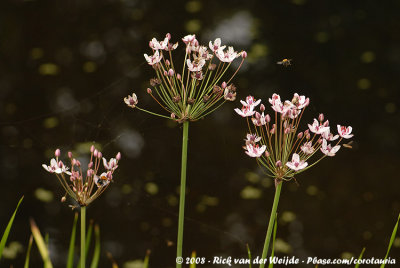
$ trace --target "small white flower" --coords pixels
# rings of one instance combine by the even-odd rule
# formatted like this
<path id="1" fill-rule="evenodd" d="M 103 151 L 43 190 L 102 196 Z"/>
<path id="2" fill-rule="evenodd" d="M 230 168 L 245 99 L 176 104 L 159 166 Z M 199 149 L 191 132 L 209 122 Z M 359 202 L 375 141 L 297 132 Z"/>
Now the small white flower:
<path id="1" fill-rule="evenodd" d="M 233 61 L 239 54 L 238 53 L 234 51 L 233 47 L 228 47 L 228 49 L 225 53 L 223 50 L 223 47 L 221 47 L 217 50 L 216 55 L 220 61 L 224 62 L 228 62 L 229 63 Z"/>
<path id="2" fill-rule="evenodd" d="M 128 95 L 128 97 L 126 97 L 125 96 L 124 101 L 129 107 L 134 108 L 135 108 L 138 103 L 138 99 L 135 93 L 132 93 L 132 96 Z"/>
<path id="3" fill-rule="evenodd" d="M 191 60 L 189 59 L 187 59 L 187 64 L 189 71 L 194 72 L 200 72 L 202 69 L 205 63 L 205 61 L 206 60 L 202 59 L 195 61 L 191 62 Z"/>
<path id="4" fill-rule="evenodd" d="M 198 50 L 199 59 L 200 58 L 202 58 L 206 60 L 209 60 L 214 56 L 208 52 L 207 47 L 203 46 L 200 46 Z"/>
<path id="5" fill-rule="evenodd" d="M 294 153 L 292 156 L 292 158 L 291 162 L 287 162 L 286 165 L 287 166 L 291 169 L 295 171 L 298 171 L 307 167 L 308 163 L 303 160 L 300 160 L 300 156 L 298 154 Z"/>
<path id="6" fill-rule="evenodd" d="M 105 168 L 105 169 L 113 171 L 114 170 L 118 167 L 117 164 L 117 160 L 115 158 L 111 158 L 109 162 L 107 162 L 107 161 L 103 156 L 103 164 Z"/>
<path id="7" fill-rule="evenodd" d="M 94 175 L 94 180 L 95 184 L 99 187 L 102 187 L 108 185 L 110 181 L 109 176 L 108 178 L 107 173 L 103 172 L 100 176 Z"/>
<path id="8" fill-rule="evenodd" d="M 244 117 L 252 116 L 255 112 L 254 110 L 253 112 L 253 107 L 251 106 L 243 106 L 241 110 L 237 108 L 236 108 L 233 110 L 241 116 Z"/>
<path id="9" fill-rule="evenodd" d="M 255 100 L 253 96 L 247 96 L 246 99 L 246 101 L 240 100 L 241 104 L 244 106 L 249 106 L 253 108 L 255 108 L 261 101 L 261 99 L 260 99 L 256 101 Z"/>
<path id="10" fill-rule="evenodd" d="M 154 54 L 154 55 L 149 56 L 146 54 L 144 54 L 144 56 L 149 65 L 152 65 L 156 64 L 161 61 L 162 57 L 162 53 L 161 55 L 157 49 Z"/>
<path id="11" fill-rule="evenodd" d="M 214 44 L 211 40 L 209 43 L 209 45 L 210 49 L 214 52 L 217 52 L 221 47 L 222 51 L 226 46 L 221 46 L 221 40 L 222 39 L 218 38 L 216 40 L 215 38 Z"/>
<path id="12" fill-rule="evenodd" d="M 339 138 L 339 135 L 335 135 L 335 137 L 331 132 L 330 134 L 330 129 L 329 129 L 326 131 L 321 133 L 321 135 L 325 140 L 329 141 L 333 141 Z"/>
<path id="13" fill-rule="evenodd" d="M 182 41 L 186 44 L 193 43 L 194 41 L 195 39 L 196 41 L 196 37 L 193 33 L 193 35 L 186 35 L 183 39 L 182 37 Z"/>
<path id="14" fill-rule="evenodd" d="M 292 103 L 299 109 L 301 109 L 309 105 L 310 100 L 304 96 L 305 95 L 300 96 L 296 93 L 295 92 L 293 99 L 292 98 Z"/>
<path id="15" fill-rule="evenodd" d="M 339 145 L 332 147 L 330 144 L 328 145 L 326 140 L 324 139 L 322 143 L 321 151 L 326 155 L 329 156 L 335 156 L 336 152 L 340 149 L 340 145 Z"/>
<path id="16" fill-rule="evenodd" d="M 264 145 L 260 147 L 258 145 L 248 144 L 247 143 L 245 153 L 251 157 L 261 157 L 261 156 L 264 152 L 266 150 L 266 146 Z"/>
<path id="17" fill-rule="evenodd" d="M 254 144 L 260 141 L 261 139 L 261 137 L 259 137 L 255 134 L 247 134 L 246 137 L 245 141 L 246 145 L 250 144 Z"/>
<path id="18" fill-rule="evenodd" d="M 154 38 L 150 41 L 149 45 L 150 47 L 151 48 L 155 50 L 163 50 L 167 48 L 168 42 L 168 36 L 167 38 L 166 36 L 164 40 L 159 42 L 156 38 Z"/>
<path id="19" fill-rule="evenodd" d="M 354 136 L 353 134 L 349 134 L 352 132 L 352 127 L 350 126 L 347 127 L 343 126 L 337 125 L 338 132 L 341 137 L 347 139 L 348 139 Z"/>
<path id="20" fill-rule="evenodd" d="M 69 175 L 71 175 L 71 172 L 68 171 L 68 167 L 65 166 L 62 161 L 58 161 L 57 163 L 56 159 L 52 158 L 50 161 L 50 166 L 48 166 L 45 164 L 42 165 L 43 168 L 50 173 L 56 173 L 58 174 L 65 173 Z"/>
<path id="21" fill-rule="evenodd" d="M 322 134 L 324 132 L 329 131 L 330 128 L 328 127 L 326 127 L 322 125 L 321 126 L 317 119 L 314 119 L 314 121 L 312 125 L 308 124 L 308 126 L 311 132 L 315 133 L 316 134 Z"/>
<path id="22" fill-rule="evenodd" d="M 310 141 L 308 142 L 306 142 L 300 147 L 302 151 L 306 154 L 312 154 L 314 151 L 314 147 L 312 146 L 312 142 Z"/>

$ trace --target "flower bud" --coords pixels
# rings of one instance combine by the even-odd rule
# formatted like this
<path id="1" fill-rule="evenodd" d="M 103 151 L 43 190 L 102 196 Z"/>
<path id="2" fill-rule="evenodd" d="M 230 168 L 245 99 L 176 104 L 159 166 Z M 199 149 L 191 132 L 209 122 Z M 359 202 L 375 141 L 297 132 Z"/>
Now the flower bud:
<path id="1" fill-rule="evenodd" d="M 64 166 L 62 162 L 63 161 L 59 161 L 58 163 L 58 167 L 61 168 Z"/>
<path id="2" fill-rule="evenodd" d="M 166 65 L 169 66 L 170 66 L 170 61 L 167 59 L 165 62 Z"/>
<path id="3" fill-rule="evenodd" d="M 55 152 L 55 156 L 58 157 L 60 156 L 60 149 L 56 149 Z"/>
<path id="4" fill-rule="evenodd" d="M 81 164 L 79 160 L 76 160 L 76 164 L 79 168 L 81 165 Z"/>
<path id="5" fill-rule="evenodd" d="M 149 41 L 149 47 L 152 48 L 153 46 L 153 42 L 151 41 Z"/>
<path id="6" fill-rule="evenodd" d="M 323 125 L 324 127 L 328 127 L 329 125 L 329 120 L 326 120 Z"/>
<path id="7" fill-rule="evenodd" d="M 62 203 L 66 201 L 66 197 L 64 195 L 61 199 L 61 201 Z"/>
<path id="8" fill-rule="evenodd" d="M 74 166 L 76 165 L 76 159 L 74 159 L 76 158 L 72 159 L 71 163 L 73 167 Z"/>
<path id="9" fill-rule="evenodd" d="M 290 128 L 285 128 L 284 132 L 285 134 L 289 134 L 290 132 Z"/>
<path id="10" fill-rule="evenodd" d="M 178 72 L 177 77 L 178 78 L 176 79 L 181 80 L 181 76 Z"/>
<path id="11" fill-rule="evenodd" d="M 261 116 L 259 112 L 256 112 L 255 114 L 255 118 L 258 120 L 260 120 Z"/>
<path id="12" fill-rule="evenodd" d="M 208 68 L 211 72 L 212 71 L 216 69 L 216 64 L 212 63 L 213 64 L 209 64 Z"/>
<path id="13" fill-rule="evenodd" d="M 308 141 L 311 137 L 309 133 L 306 134 L 306 138 Z"/>
<path id="14" fill-rule="evenodd" d="M 174 70 L 173 69 L 169 69 L 168 74 L 169 76 L 173 76 L 174 74 Z"/>
<path id="15" fill-rule="evenodd" d="M 90 152 L 93 153 L 95 149 L 95 146 L 93 144 L 90 149 Z"/>
<path id="16" fill-rule="evenodd" d="M 322 112 L 321 115 L 320 113 L 318 118 L 321 123 L 324 119 L 324 116 Z"/>
<path id="17" fill-rule="evenodd" d="M 247 52 L 246 51 L 242 51 L 241 55 L 243 59 L 246 58 L 247 58 Z"/>
<path id="18" fill-rule="evenodd" d="M 88 169 L 87 172 L 87 177 L 90 177 L 91 175 L 91 169 Z"/>
<path id="19" fill-rule="evenodd" d="M 102 154 L 99 150 L 98 154 L 98 158 L 102 158 Z"/>
<path id="20" fill-rule="evenodd" d="M 297 138 L 300 139 L 303 137 L 303 132 L 299 132 L 301 133 L 298 133 Z"/>
<path id="21" fill-rule="evenodd" d="M 116 156 L 116 159 L 118 162 L 121 158 L 121 154 L 119 151 Z"/>
<path id="22" fill-rule="evenodd" d="M 265 151 L 265 157 L 267 157 L 267 159 L 270 155 L 271 154 L 267 151 Z"/>
<path id="23" fill-rule="evenodd" d="M 68 153 L 68 157 L 71 158 L 72 158 L 72 152 L 69 151 Z"/>
<path id="24" fill-rule="evenodd" d="M 271 120 L 270 116 L 268 113 L 265 117 L 266 122 L 269 123 Z"/>
<path id="25" fill-rule="evenodd" d="M 173 119 L 177 118 L 176 117 L 175 113 L 171 113 L 171 118 Z"/>
<path id="26" fill-rule="evenodd" d="M 165 77 L 166 75 L 167 77 L 168 73 L 165 69 L 163 73 Z"/>
<path id="27" fill-rule="evenodd" d="M 222 89 L 225 89 L 227 87 L 227 83 L 224 81 L 221 86 Z"/>
<path id="28" fill-rule="evenodd" d="M 282 167 L 282 163 L 279 159 L 276 163 L 276 167 Z"/>
<path id="29" fill-rule="evenodd" d="M 88 168 L 91 169 L 93 166 L 93 162 L 91 162 L 88 164 Z"/>
<path id="30" fill-rule="evenodd" d="M 147 92 L 148 94 L 152 94 L 152 90 L 149 88 L 147 88 Z"/>
<path id="31" fill-rule="evenodd" d="M 260 111 L 263 112 L 265 111 L 265 107 L 264 104 L 261 104 L 260 107 Z"/>
<path id="32" fill-rule="evenodd" d="M 169 41 L 171 38 L 171 34 L 169 33 L 168 34 L 167 32 L 166 37 Z"/>

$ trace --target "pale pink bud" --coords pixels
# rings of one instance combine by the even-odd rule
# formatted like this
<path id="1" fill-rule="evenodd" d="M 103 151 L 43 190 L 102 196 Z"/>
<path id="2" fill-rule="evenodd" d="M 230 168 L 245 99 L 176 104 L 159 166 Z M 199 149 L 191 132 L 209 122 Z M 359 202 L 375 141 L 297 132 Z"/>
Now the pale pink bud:
<path id="1" fill-rule="evenodd" d="M 116 156 L 116 159 L 118 162 L 121 158 L 121 154 L 119 151 Z"/>
<path id="2" fill-rule="evenodd" d="M 95 158 L 96 156 L 96 159 L 98 155 L 98 151 L 99 150 L 95 149 L 93 154 Z"/>
<path id="3" fill-rule="evenodd" d="M 167 76 L 168 74 L 168 73 L 165 69 L 164 71 L 164 76 Z"/>
<path id="4" fill-rule="evenodd" d="M 79 160 L 76 160 L 76 164 L 79 168 L 81 165 L 81 164 Z"/>
<path id="5" fill-rule="evenodd" d="M 166 65 L 169 66 L 170 66 L 170 61 L 167 59 L 165 62 Z"/>
<path id="6" fill-rule="evenodd" d="M 149 41 L 149 47 L 153 47 L 153 42 L 151 41 Z"/>
<path id="7" fill-rule="evenodd" d="M 88 168 L 91 169 L 93 166 L 93 162 L 91 162 L 88 164 Z"/>
<path id="8" fill-rule="evenodd" d="M 91 170 L 89 170 L 91 169 L 87 170 L 87 177 L 90 177 L 91 175 Z"/>
<path id="9" fill-rule="evenodd" d="M 169 69 L 168 74 L 169 76 L 173 76 L 174 74 L 174 70 L 173 69 Z"/>
<path id="10" fill-rule="evenodd" d="M 303 137 L 303 132 L 299 132 L 301 133 L 298 133 L 297 138 L 300 139 Z"/>
<path id="11" fill-rule="evenodd" d="M 63 166 L 63 164 L 60 160 L 58 163 L 59 168 L 62 168 Z"/>
<path id="12" fill-rule="evenodd" d="M 309 140 L 311 136 L 310 135 L 308 132 L 306 135 L 306 139 Z"/>
<path id="13" fill-rule="evenodd" d="M 199 43 L 197 39 L 195 39 L 193 43 L 194 46 L 199 46 Z"/>
<path id="14" fill-rule="evenodd" d="M 265 157 L 267 157 L 267 159 L 270 155 L 271 154 L 267 151 L 265 151 Z"/>
<path id="15" fill-rule="evenodd" d="M 102 154 L 99 150 L 98 154 L 98 158 L 102 158 Z"/>
<path id="16" fill-rule="evenodd" d="M 148 94 L 152 94 L 152 90 L 149 88 L 147 88 L 147 92 Z"/>
<path id="17" fill-rule="evenodd" d="M 61 199 L 61 202 L 65 202 L 66 201 L 66 197 L 64 195 Z"/>
<path id="18" fill-rule="evenodd" d="M 171 113 L 171 118 L 174 119 L 175 119 L 176 116 L 175 113 Z"/>
<path id="19" fill-rule="evenodd" d="M 56 149 L 55 152 L 55 156 L 58 157 L 60 156 L 60 149 Z"/>
<path id="20" fill-rule="evenodd" d="M 69 151 L 68 153 L 68 157 L 71 158 L 72 158 L 72 152 Z"/>
<path id="21" fill-rule="evenodd" d="M 77 191 L 76 187 L 73 187 L 73 191 L 76 192 L 77 192 Z"/>
<path id="22" fill-rule="evenodd" d="M 260 113 L 256 112 L 255 114 L 255 118 L 259 120 L 261 117 Z"/>
<path id="23" fill-rule="evenodd" d="M 265 107 L 262 103 L 260 106 L 260 111 L 263 112 L 265 111 Z"/>
<path id="24" fill-rule="evenodd" d="M 282 165 L 282 163 L 279 159 L 276 163 L 277 168 L 278 167 L 281 167 Z"/>
<path id="25" fill-rule="evenodd" d="M 275 128 L 273 127 L 270 131 L 271 134 L 274 134 L 275 132 Z"/>
<path id="26" fill-rule="evenodd" d="M 247 58 L 247 52 L 246 51 L 242 51 L 241 56 L 242 54 L 242 58 Z"/>
<path id="27" fill-rule="evenodd" d="M 90 149 L 90 152 L 93 153 L 95 149 L 94 145 L 92 145 Z"/>
<path id="28" fill-rule="evenodd" d="M 328 127 L 329 125 L 329 120 L 326 120 L 323 125 L 324 127 Z"/>
<path id="29" fill-rule="evenodd" d="M 72 163 L 71 161 L 73 167 L 74 166 L 76 165 L 76 159 L 72 159 Z"/>
<path id="30" fill-rule="evenodd" d="M 322 112 L 321 115 L 320 113 L 318 118 L 321 123 L 324 119 L 324 116 Z"/>
<path id="31" fill-rule="evenodd" d="M 181 80 L 181 76 L 178 72 L 177 77 L 178 78 L 176 79 Z"/>
<path id="32" fill-rule="evenodd" d="M 269 114 L 268 113 L 265 117 L 266 122 L 269 123 L 271 119 Z"/>
<path id="33" fill-rule="evenodd" d="M 225 89 L 227 87 L 227 83 L 224 81 L 221 86 L 222 89 Z"/>
<path id="34" fill-rule="evenodd" d="M 286 134 L 290 133 L 290 128 L 286 128 L 284 131 L 285 135 Z"/>
<path id="35" fill-rule="evenodd" d="M 169 33 L 167 33 L 166 36 L 168 39 L 169 41 L 171 38 L 171 34 Z"/>
<path id="36" fill-rule="evenodd" d="M 306 135 L 309 135 L 309 129 L 308 129 L 304 131 L 305 136 Z"/>

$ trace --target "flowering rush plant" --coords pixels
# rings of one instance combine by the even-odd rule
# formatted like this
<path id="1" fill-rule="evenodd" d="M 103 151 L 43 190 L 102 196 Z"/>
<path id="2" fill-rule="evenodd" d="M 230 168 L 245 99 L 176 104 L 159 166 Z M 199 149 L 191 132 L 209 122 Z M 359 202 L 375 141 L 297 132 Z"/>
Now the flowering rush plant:
<path id="1" fill-rule="evenodd" d="M 54 173 L 68 195 L 72 197 L 80 206 L 87 206 L 103 193 L 109 185 L 113 178 L 113 173 L 118 167 L 118 163 L 121 158 L 121 154 L 117 153 L 116 157 L 112 158 L 108 161 L 103 157 L 101 152 L 99 151 L 92 145 L 90 150 L 91 156 L 86 173 L 82 172 L 81 162 L 73 157 L 72 152 L 68 152 L 68 158 L 70 159 L 71 169 L 68 168 L 59 158 L 61 153 L 60 149 L 56 149 L 55 154 L 55 158 L 50 159 L 50 165 L 42 164 L 43 168 L 50 173 Z M 101 173 L 99 171 L 101 164 L 103 164 L 105 171 Z M 61 200 L 63 203 L 66 199 L 65 195 Z"/>
<path id="2" fill-rule="evenodd" d="M 150 84 L 151 88 L 147 88 L 147 92 L 165 111 L 169 113 L 169 116 L 160 115 L 143 109 L 138 107 L 138 99 L 135 93 L 125 98 L 124 101 L 130 108 L 137 108 L 143 111 L 156 115 L 173 119 L 181 123 L 185 121 L 195 121 L 214 111 L 218 108 L 226 101 L 234 101 L 236 97 L 236 87 L 230 82 L 238 71 L 247 55 L 246 51 L 236 52 L 232 46 L 227 47 L 221 44 L 221 39 L 217 38 L 213 43 L 211 40 L 207 46 L 200 45 L 195 35 L 187 35 L 181 39 L 185 45 L 185 54 L 183 67 L 177 66 L 173 59 L 172 52 L 177 49 L 179 43 L 174 43 L 170 42 L 172 36 L 168 33 L 162 42 L 154 38 L 148 43 L 153 53 L 152 55 L 144 54 L 146 61 L 155 70 L 156 76 L 150 80 Z M 223 78 L 227 70 L 233 61 L 240 57 L 242 59 L 235 72 L 227 80 L 223 81 Z"/>
<path id="3" fill-rule="evenodd" d="M 258 164 L 265 168 L 267 175 L 275 179 L 275 194 L 263 250 L 261 259 L 265 259 L 268 252 L 272 231 L 275 220 L 282 185 L 282 181 L 294 179 L 294 176 L 310 168 L 327 156 L 332 157 L 336 154 L 341 147 L 340 143 L 344 140 L 349 139 L 353 137 L 351 126 L 345 126 L 337 125 L 338 134 L 331 133 L 329 121 L 325 119 L 323 114 L 319 114 L 318 119 L 314 119 L 312 124 L 308 124 L 308 129 L 298 132 L 301 119 L 306 107 L 309 105 L 310 100 L 304 96 L 299 96 L 296 92 L 291 100 L 282 101 L 279 95 L 273 94 L 269 101 L 273 111 L 272 116 L 265 114 L 265 106 L 261 104 L 261 100 L 255 100 L 253 96 L 248 96 L 245 101 L 241 100 L 242 108 L 235 110 L 239 115 L 246 118 L 249 132 L 246 136 L 244 149 L 246 154 L 251 157 L 256 158 Z M 261 263 L 259 268 L 263 268 L 265 264 Z M 254 110 L 260 104 L 259 111 Z M 342 146 L 349 147 L 348 143 Z"/>
<path id="4" fill-rule="evenodd" d="M 249 132 L 246 136 L 244 149 L 246 154 L 251 157 L 256 158 L 258 163 L 265 167 L 268 175 L 276 179 L 276 183 L 282 180 L 290 180 L 296 175 L 310 168 L 327 156 L 334 157 L 341 147 L 340 143 L 344 140 L 349 139 L 353 136 L 351 126 L 345 126 L 337 125 L 338 134 L 334 135 L 331 131 L 328 120 L 324 120 L 324 114 L 319 114 L 318 119 L 314 119 L 312 124 L 308 124 L 308 128 L 304 131 L 298 131 L 300 121 L 305 109 L 309 104 L 309 99 L 304 96 L 299 96 L 296 92 L 291 101 L 287 100 L 282 102 L 280 96 L 275 93 L 269 100 L 271 107 L 274 112 L 271 117 L 269 114 L 265 114 L 265 106 L 261 104 L 258 112 L 254 109 L 260 104 L 261 100 L 255 100 L 253 96 L 248 96 L 245 101 L 241 100 L 242 109 L 234 109 L 239 115 L 246 118 L 249 128 Z"/>

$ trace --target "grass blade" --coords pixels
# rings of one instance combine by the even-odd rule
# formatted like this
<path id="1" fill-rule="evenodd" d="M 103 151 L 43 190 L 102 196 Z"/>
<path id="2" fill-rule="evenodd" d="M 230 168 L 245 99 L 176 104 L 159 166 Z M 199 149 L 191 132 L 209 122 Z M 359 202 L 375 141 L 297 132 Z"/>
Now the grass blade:
<path id="1" fill-rule="evenodd" d="M 253 267 L 252 266 L 252 261 L 251 252 L 248 244 L 246 244 L 248 254 L 249 262 L 250 260 L 249 268 Z"/>
<path id="2" fill-rule="evenodd" d="M 7 241 L 9 234 L 10 233 L 13 222 L 16 215 L 16 213 L 24 197 L 25 196 L 22 196 L 18 203 L 16 208 L 10 220 L 9 221 L 7 226 L 4 232 L 0 242 L 0 258 L 1 260 L 3 250 L 4 250 L 5 245 Z"/>
<path id="3" fill-rule="evenodd" d="M 68 258 L 66 267 L 68 268 L 72 268 L 73 266 L 74 260 L 74 256 L 76 233 L 76 229 L 78 217 L 78 213 L 75 213 L 72 230 L 71 233 L 70 243 L 68 253 Z"/>
<path id="4" fill-rule="evenodd" d="M 388 257 L 390 250 L 395 239 L 399 223 L 400 218 L 400 214 L 399 214 L 396 224 L 392 232 L 391 238 L 389 244 L 386 255 L 385 256 L 384 260 L 386 260 Z M 385 267 L 385 263 L 382 263 L 380 267 L 380 268 L 384 268 Z"/>
<path id="5" fill-rule="evenodd" d="M 277 213 L 275 216 L 275 220 L 274 225 L 272 241 L 271 254 L 270 258 L 272 259 L 274 256 L 275 241 L 276 237 L 277 227 Z M 271 262 L 270 262 L 268 267 L 271 268 L 273 267 L 273 263 Z"/>
<path id="6" fill-rule="evenodd" d="M 33 238 L 31 234 L 29 241 L 26 257 L 25 261 L 24 268 L 29 268 L 30 257 L 30 253 L 33 241 Z"/>
<path id="7" fill-rule="evenodd" d="M 189 268 L 196 268 L 196 251 L 193 251 L 191 255 L 191 260 L 193 260 L 193 263 L 190 264 Z"/>
<path id="8" fill-rule="evenodd" d="M 358 260 L 361 260 L 364 253 L 366 249 L 365 247 L 364 247 L 361 252 L 359 256 Z M 357 263 L 355 266 L 355 268 L 358 268 L 360 264 L 361 263 Z"/>
<path id="9" fill-rule="evenodd" d="M 151 251 L 149 250 L 147 250 L 143 265 L 143 268 L 148 268 L 149 266 L 149 258 Z"/>
<path id="10" fill-rule="evenodd" d="M 95 246 L 92 260 L 90 268 L 97 268 L 98 266 L 100 255 L 100 229 L 98 225 L 96 224 L 94 228 L 95 238 Z M 114 265 L 113 266 L 114 268 Z"/>
<path id="11" fill-rule="evenodd" d="M 40 232 L 40 231 L 33 219 L 30 220 L 31 230 L 32 234 L 36 244 L 39 250 L 41 256 L 44 263 L 44 267 L 47 268 L 51 268 L 53 267 L 49 256 L 49 252 L 44 239 Z"/>
<path id="12" fill-rule="evenodd" d="M 93 221 L 91 220 L 89 224 L 89 226 L 86 234 L 85 251 L 85 256 L 88 256 L 88 254 L 90 246 L 93 230 Z M 81 266 L 81 260 L 80 257 L 78 263 L 77 268 L 80 268 Z"/>

